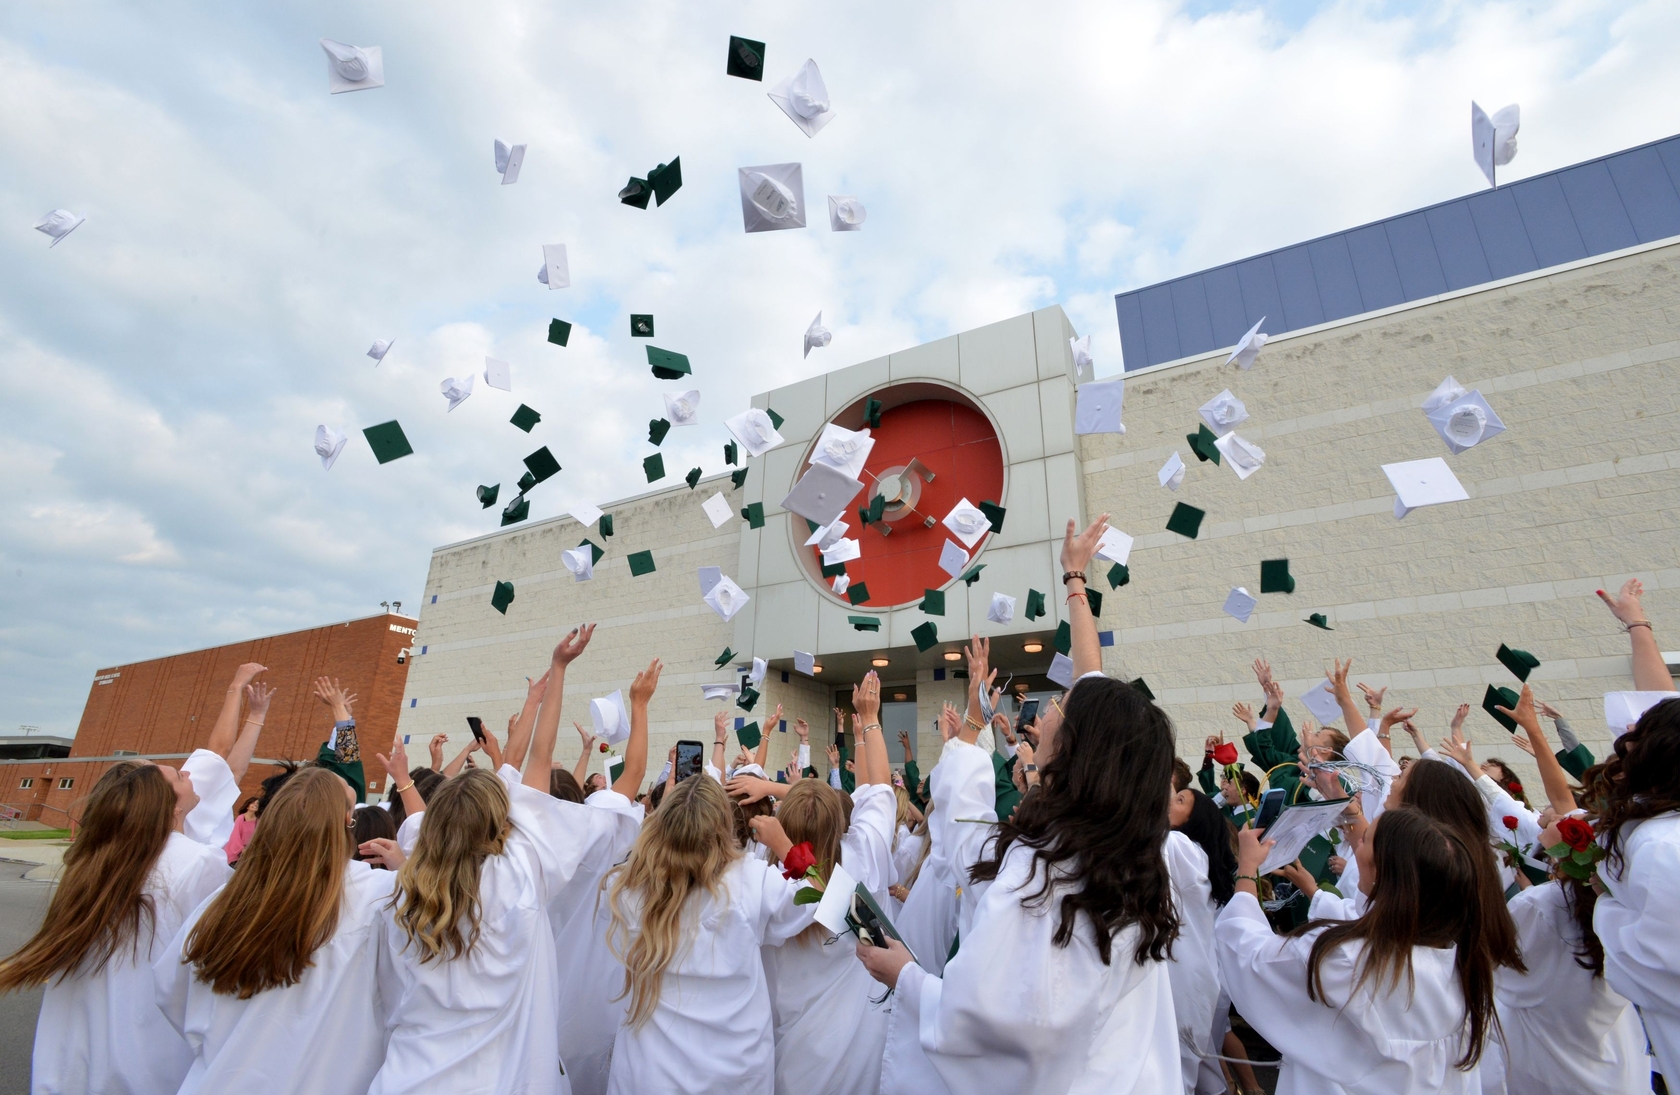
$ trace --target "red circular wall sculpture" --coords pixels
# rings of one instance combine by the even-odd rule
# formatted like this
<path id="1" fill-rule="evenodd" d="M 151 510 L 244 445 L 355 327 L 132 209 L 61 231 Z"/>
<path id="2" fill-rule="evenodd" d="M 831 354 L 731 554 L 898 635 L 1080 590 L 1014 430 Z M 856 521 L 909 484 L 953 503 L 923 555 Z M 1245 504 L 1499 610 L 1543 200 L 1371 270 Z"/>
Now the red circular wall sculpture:
<path id="1" fill-rule="evenodd" d="M 1003 457 L 999 441 L 987 416 L 959 400 L 933 397 L 915 399 L 882 411 L 880 426 L 870 432 L 875 442 L 861 478 L 866 488 L 848 506 L 846 536 L 860 540 L 862 556 L 845 564 L 852 586 L 866 582 L 870 598 L 858 610 L 883 609 L 918 603 L 927 589 L 941 589 L 955 579 L 938 565 L 945 541 L 965 547 L 941 521 L 959 501 L 1003 503 Z M 916 458 L 934 475 L 931 482 L 912 472 L 918 494 L 912 512 L 879 524 L 863 525 L 857 512 L 878 493 L 877 481 L 884 474 L 904 467 Z M 822 554 L 815 546 L 802 549 L 810 560 L 809 574 L 820 576 Z M 988 545 L 990 532 L 967 551 L 971 559 Z M 925 517 L 933 518 L 933 528 L 925 527 Z M 891 527 L 890 535 L 882 535 L 880 527 Z M 890 397 L 890 390 L 875 395 Z"/>

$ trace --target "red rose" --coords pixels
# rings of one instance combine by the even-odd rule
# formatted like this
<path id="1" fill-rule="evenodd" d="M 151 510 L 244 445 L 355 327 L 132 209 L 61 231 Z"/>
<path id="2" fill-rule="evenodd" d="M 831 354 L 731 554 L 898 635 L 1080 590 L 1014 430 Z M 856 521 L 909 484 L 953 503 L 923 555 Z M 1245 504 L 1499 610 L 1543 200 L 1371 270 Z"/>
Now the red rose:
<path id="1" fill-rule="evenodd" d="M 1502 818 L 1503 825 L 1509 830 L 1515 832 L 1519 826 L 1519 819 L 1511 815 L 1507 815 Z"/>
<path id="2" fill-rule="evenodd" d="M 1216 747 L 1213 753 L 1213 758 L 1219 765 L 1231 765 L 1238 762 L 1238 751 L 1234 744 L 1227 742 Z"/>
<path id="3" fill-rule="evenodd" d="M 609 748 L 609 743 L 602 741 L 598 747 L 600 752 L 604 754 L 608 752 Z"/>
<path id="4" fill-rule="evenodd" d="M 812 844 L 807 840 L 793 846 L 783 858 L 784 877 L 791 880 L 803 879 L 816 861 Z"/>
<path id="5" fill-rule="evenodd" d="M 1573 851 L 1584 851 L 1594 842 L 1594 831 L 1589 823 L 1579 817 L 1567 817 L 1560 820 L 1557 825 L 1560 837 Z"/>

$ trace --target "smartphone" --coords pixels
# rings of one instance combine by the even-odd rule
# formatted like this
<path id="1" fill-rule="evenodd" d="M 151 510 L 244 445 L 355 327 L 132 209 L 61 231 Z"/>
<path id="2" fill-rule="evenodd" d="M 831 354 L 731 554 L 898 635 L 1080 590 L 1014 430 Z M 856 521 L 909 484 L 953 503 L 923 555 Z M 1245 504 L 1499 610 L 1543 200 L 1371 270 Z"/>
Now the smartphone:
<path id="1" fill-rule="evenodd" d="M 479 717 L 468 716 L 466 720 L 473 735 L 476 741 L 482 744 L 485 740 L 482 721 Z"/>
<path id="2" fill-rule="evenodd" d="M 1017 733 L 1036 718 L 1040 701 L 1036 699 L 1024 699 L 1021 704 L 1015 727 Z"/>
<path id="3" fill-rule="evenodd" d="M 1268 789 L 1262 794 L 1254 827 L 1258 830 L 1264 830 L 1270 827 L 1278 818 L 1284 808 L 1285 788 Z"/>
<path id="4" fill-rule="evenodd" d="M 704 746 L 701 742 L 690 740 L 679 740 L 676 745 L 677 750 L 676 765 L 676 778 L 679 782 L 691 776 L 700 774 L 703 769 Z"/>

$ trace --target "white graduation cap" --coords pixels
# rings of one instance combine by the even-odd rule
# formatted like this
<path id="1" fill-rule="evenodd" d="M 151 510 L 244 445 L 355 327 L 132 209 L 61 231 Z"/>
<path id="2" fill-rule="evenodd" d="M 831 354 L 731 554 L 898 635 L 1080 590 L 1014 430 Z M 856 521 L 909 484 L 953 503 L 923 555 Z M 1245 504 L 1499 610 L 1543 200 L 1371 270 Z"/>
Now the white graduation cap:
<path id="1" fill-rule="evenodd" d="M 380 87 L 384 86 L 382 50 L 379 46 L 359 47 L 322 37 L 320 44 L 329 58 L 329 91 L 333 94 Z"/>
<path id="2" fill-rule="evenodd" d="M 700 685 L 705 700 L 724 700 L 731 699 L 737 695 L 739 691 L 738 687 L 733 683 L 704 683 Z"/>
<path id="3" fill-rule="evenodd" d="M 630 731 L 629 717 L 625 708 L 622 691 L 616 691 L 607 697 L 591 699 L 590 704 L 590 713 L 595 737 L 611 745 L 620 743 L 628 738 Z"/>
<path id="4" fill-rule="evenodd" d="M 486 357 L 485 362 L 484 380 L 490 386 L 505 391 L 511 392 L 511 366 L 507 362 L 497 359 Z"/>
<path id="5" fill-rule="evenodd" d="M 1213 431 L 1221 437 L 1227 434 L 1249 417 L 1244 404 L 1234 396 L 1228 388 L 1199 408 L 1199 413 Z"/>
<path id="6" fill-rule="evenodd" d="M 1104 530 L 1094 553 L 1100 558 L 1123 565 L 1127 563 L 1135 538 L 1115 528 L 1109 527 Z"/>
<path id="7" fill-rule="evenodd" d="M 854 538 L 841 538 L 835 542 L 833 546 L 821 552 L 824 566 L 831 566 L 853 560 L 861 557 L 861 541 Z"/>
<path id="8" fill-rule="evenodd" d="M 376 365 L 382 363 L 395 340 L 377 339 L 373 343 L 366 356 L 376 361 Z"/>
<path id="9" fill-rule="evenodd" d="M 714 529 L 719 528 L 732 519 L 734 512 L 727 498 L 719 491 L 703 502 L 701 508 L 713 525 Z"/>
<path id="10" fill-rule="evenodd" d="M 1505 426 L 1478 390 L 1470 392 L 1453 402 L 1437 408 L 1426 416 L 1452 453 L 1456 454 L 1504 431 Z"/>
<path id="11" fill-rule="evenodd" d="M 752 661 L 752 666 L 748 677 L 749 683 L 756 685 L 764 680 L 767 670 L 767 663 L 764 658 L 754 657 Z"/>
<path id="12" fill-rule="evenodd" d="M 587 526 L 595 524 L 604 515 L 604 511 L 590 504 L 585 503 L 574 505 L 569 514 L 582 525 Z"/>
<path id="13" fill-rule="evenodd" d="M 974 506 L 964 496 L 945 517 L 942 522 L 970 551 L 990 530 L 990 521 L 984 513 Z"/>
<path id="14" fill-rule="evenodd" d="M 810 351 L 814 348 L 828 347 L 833 337 L 830 331 L 822 325 L 822 314 L 820 309 L 804 334 L 804 356 L 808 357 Z"/>
<path id="15" fill-rule="evenodd" d="M 820 525 L 805 542 L 803 546 L 814 546 L 823 551 L 830 550 L 844 535 L 849 527 L 842 514 L 827 525 Z"/>
<path id="16" fill-rule="evenodd" d="M 724 575 L 704 596 L 705 603 L 725 621 L 730 621 L 746 604 L 751 598 L 730 578 Z"/>
<path id="17" fill-rule="evenodd" d="M 802 166 L 798 162 L 738 168 L 738 175 L 745 231 L 749 233 L 806 227 L 806 221 L 803 197 Z"/>
<path id="18" fill-rule="evenodd" d="M 938 565 L 953 578 L 960 577 L 968 565 L 969 557 L 967 553 L 955 543 L 947 539 L 943 541 L 943 545 Z"/>
<path id="19" fill-rule="evenodd" d="M 844 869 L 842 864 L 836 863 L 830 869 L 828 879 L 814 914 L 814 920 L 835 936 L 842 936 L 851 930 L 847 920 L 859 883 Z"/>
<path id="20" fill-rule="evenodd" d="M 1091 335 L 1069 339 L 1074 361 L 1076 376 L 1076 383 L 1083 384 L 1094 381 L 1094 360 L 1090 351 Z"/>
<path id="21" fill-rule="evenodd" d="M 1492 186 L 1496 186 L 1496 167 L 1508 164 L 1518 151 L 1516 137 L 1520 126 L 1520 109 L 1518 104 L 1510 104 L 1489 116 L 1478 104 L 1472 101 L 1472 137 L 1474 159 Z"/>
<path id="22" fill-rule="evenodd" d="M 1620 737 L 1652 707 L 1665 700 L 1676 698 L 1680 693 L 1660 691 L 1624 691 L 1605 693 L 1603 697 L 1605 718 L 1613 740 Z"/>
<path id="23" fill-rule="evenodd" d="M 53 239 L 48 248 L 53 247 L 77 227 L 85 221 L 85 217 L 60 209 L 55 209 L 43 216 L 34 226 L 36 230 L 48 235 Z"/>
<path id="24" fill-rule="evenodd" d="M 1214 445 L 1224 456 L 1227 463 L 1240 479 L 1245 480 L 1262 466 L 1265 460 L 1265 452 L 1256 445 L 1242 438 L 1235 433 L 1229 433 L 1217 440 Z"/>
<path id="25" fill-rule="evenodd" d="M 1339 702 L 1329 689 L 1327 681 L 1317 681 L 1308 690 L 1299 697 L 1300 703 L 1308 710 L 1321 725 L 1327 725 L 1341 719 L 1343 714 Z"/>
<path id="26" fill-rule="evenodd" d="M 781 502 L 781 507 L 820 525 L 830 524 L 841 514 L 852 499 L 864 489 L 865 484 L 841 471 L 822 463 L 812 463 L 790 492 Z"/>
<path id="27" fill-rule="evenodd" d="M 1050 680 L 1065 689 L 1071 688 L 1074 682 L 1074 664 L 1069 656 L 1058 651 L 1054 656 L 1051 665 L 1046 674 Z"/>
<path id="28" fill-rule="evenodd" d="M 777 84 L 768 91 L 768 97 L 809 137 L 814 137 L 834 116 L 828 91 L 815 61 L 809 58 L 794 75 Z"/>
<path id="29" fill-rule="evenodd" d="M 1250 619 L 1251 614 L 1257 603 L 1257 599 L 1253 596 L 1243 587 L 1234 587 L 1230 591 L 1224 603 L 1223 608 L 1224 613 L 1245 623 Z"/>
<path id="30" fill-rule="evenodd" d="M 832 590 L 837 595 L 841 595 L 845 594 L 850 584 L 850 576 L 847 574 L 840 574 L 835 576 L 832 582 Z"/>
<path id="31" fill-rule="evenodd" d="M 452 411 L 468 398 L 472 392 L 476 376 L 470 373 L 463 377 L 452 377 L 440 382 L 440 391 L 449 401 L 448 411 Z"/>
<path id="32" fill-rule="evenodd" d="M 584 581 L 591 580 L 593 576 L 593 552 L 590 546 L 586 544 L 562 552 L 562 565 L 575 576 L 575 581 Z"/>
<path id="33" fill-rule="evenodd" d="M 1443 458 L 1436 457 L 1426 459 L 1383 465 L 1382 469 L 1398 495 L 1394 505 L 1395 518 L 1403 518 L 1411 509 L 1456 501 L 1466 500 L 1469 496 Z"/>
<path id="34" fill-rule="evenodd" d="M 330 470 L 347 441 L 347 436 L 328 426 L 319 424 L 315 434 L 314 449 L 321 460 L 324 470 Z"/>
<path id="35" fill-rule="evenodd" d="M 703 598 L 723 579 L 722 568 L 714 566 L 704 566 L 698 568 L 698 580 L 701 594 Z"/>
<path id="36" fill-rule="evenodd" d="M 1252 367 L 1258 354 L 1268 340 L 1268 336 L 1258 330 L 1267 317 L 1263 316 L 1239 341 L 1225 364 L 1229 365 L 1235 362 L 1239 368 L 1246 371 Z"/>
<path id="37" fill-rule="evenodd" d="M 538 273 L 537 280 L 551 289 L 567 288 L 570 284 L 566 244 L 542 245 L 544 264 Z"/>
<path id="38" fill-rule="evenodd" d="M 1124 377 L 1116 377 L 1105 381 L 1082 383 L 1077 386 L 1075 434 L 1111 433 L 1124 434 L 1126 430 L 1121 420 L 1124 391 Z"/>
<path id="39" fill-rule="evenodd" d="M 1013 618 L 1017 602 L 1016 598 L 1000 592 L 994 592 L 988 610 L 987 619 L 992 622 L 1002 624 L 1009 624 Z"/>
<path id="40" fill-rule="evenodd" d="M 758 408 L 750 408 L 724 421 L 726 426 L 751 457 L 756 457 L 782 444 L 784 440 L 765 411 Z"/>
<path id="41" fill-rule="evenodd" d="M 1450 374 L 1441 382 L 1423 402 L 1422 408 L 1426 416 L 1464 397 L 1468 391 Z"/>
<path id="42" fill-rule="evenodd" d="M 812 653 L 794 650 L 794 670 L 802 675 L 813 676 L 815 667 L 815 657 Z"/>
<path id="43" fill-rule="evenodd" d="M 1176 492 L 1185 477 L 1185 464 L 1176 449 L 1158 471 L 1158 481 L 1161 486 Z"/>
<path id="44" fill-rule="evenodd" d="M 497 138 L 494 143 L 495 167 L 502 177 L 502 185 L 510 185 L 516 183 L 521 169 L 527 146 L 523 144 L 509 146 Z"/>
<path id="45" fill-rule="evenodd" d="M 701 393 L 697 390 L 690 390 L 674 397 L 668 393 L 663 396 L 666 410 L 666 416 L 673 426 L 686 426 L 696 424 L 698 416 L 698 406 Z"/>
<path id="46" fill-rule="evenodd" d="M 829 422 L 825 425 L 813 449 L 809 464 L 823 464 L 854 478 L 859 476 L 875 443 L 868 429 L 853 431 Z"/>
<path id="47" fill-rule="evenodd" d="M 867 217 L 867 212 L 863 204 L 854 196 L 845 196 L 829 195 L 828 199 L 829 217 L 832 231 L 859 231 Z"/>

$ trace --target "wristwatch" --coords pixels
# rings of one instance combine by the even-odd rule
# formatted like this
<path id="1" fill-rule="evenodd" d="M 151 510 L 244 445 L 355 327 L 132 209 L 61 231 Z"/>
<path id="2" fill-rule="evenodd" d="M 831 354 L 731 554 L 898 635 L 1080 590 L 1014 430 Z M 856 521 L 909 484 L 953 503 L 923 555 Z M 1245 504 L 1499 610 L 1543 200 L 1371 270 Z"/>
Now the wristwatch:
<path id="1" fill-rule="evenodd" d="M 1039 770 L 1037 765 L 1035 763 L 1031 764 L 1028 764 L 1023 767 L 1023 771 L 1027 773 L 1035 773 Z"/>

